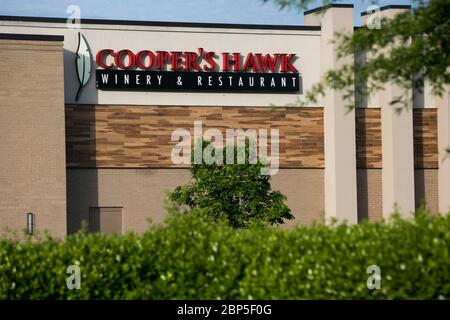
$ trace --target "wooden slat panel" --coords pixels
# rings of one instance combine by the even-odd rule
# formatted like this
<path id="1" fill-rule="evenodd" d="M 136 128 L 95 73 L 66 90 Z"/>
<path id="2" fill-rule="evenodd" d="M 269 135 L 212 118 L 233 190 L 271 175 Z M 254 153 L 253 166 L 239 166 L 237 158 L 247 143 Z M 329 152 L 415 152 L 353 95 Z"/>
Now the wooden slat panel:
<path id="1" fill-rule="evenodd" d="M 357 164 L 358 168 L 382 168 L 381 129 L 381 109 L 377 108 L 355 108 L 356 128 L 356 142 Z"/>
<path id="2" fill-rule="evenodd" d="M 178 128 L 187 128 L 193 135 L 193 122 L 201 119 L 205 129 L 215 127 L 225 132 L 226 128 L 239 129 L 279 128 L 280 132 L 280 166 L 290 168 L 324 168 L 323 123 L 323 108 L 278 108 L 274 110 L 269 108 L 230 107 L 141 106 L 67 105 L 66 113 L 67 167 L 105 167 L 118 168 L 183 167 L 171 163 L 170 153 L 175 142 L 170 141 L 171 132 Z M 381 131 L 381 110 L 377 108 L 356 108 L 356 147 L 358 168 L 382 168 Z M 414 148 L 416 168 L 438 168 L 437 135 L 437 109 L 414 109 Z"/>
<path id="3" fill-rule="evenodd" d="M 427 169 L 438 168 L 439 164 L 438 155 L 437 132 L 437 109 L 432 108 L 413 109 L 414 133 L 414 157 L 415 168 L 422 168 Z"/>
<path id="4" fill-rule="evenodd" d="M 189 129 L 192 136 L 194 121 L 203 121 L 204 130 L 211 127 L 220 128 L 224 133 L 226 128 L 237 129 L 280 129 L 280 166 L 292 168 L 324 168 L 323 121 L 323 108 L 279 108 L 275 109 L 263 107 L 194 107 L 172 106 L 120 106 L 98 105 L 66 105 L 66 129 L 67 167 L 103 167 L 116 168 L 183 167 L 171 163 L 171 151 L 176 142 L 170 141 L 172 132 L 178 128 Z"/>

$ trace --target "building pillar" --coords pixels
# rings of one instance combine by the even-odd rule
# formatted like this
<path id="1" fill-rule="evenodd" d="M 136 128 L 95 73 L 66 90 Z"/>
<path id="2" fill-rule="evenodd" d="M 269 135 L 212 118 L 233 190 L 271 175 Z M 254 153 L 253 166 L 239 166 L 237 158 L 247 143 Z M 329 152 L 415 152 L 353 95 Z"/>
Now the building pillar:
<path id="1" fill-rule="evenodd" d="M 439 212 L 444 213 L 450 213 L 450 96 L 450 91 L 447 87 L 445 91 L 441 97 L 434 97 L 430 100 L 434 101 L 434 105 L 437 109 L 438 144 L 438 159 L 439 163 L 438 176 L 438 190 Z"/>
<path id="2" fill-rule="evenodd" d="M 391 105 L 391 101 L 404 93 L 400 87 L 392 83 L 386 83 L 383 90 L 379 91 L 369 97 L 369 105 L 377 104 L 381 109 L 382 141 L 382 203 L 383 218 L 388 219 L 396 209 L 402 217 L 411 217 L 415 207 L 414 167 L 413 121 L 412 102 L 412 93 L 406 96 L 411 96 L 410 104 L 408 107 L 398 104 Z M 380 18 L 391 18 L 398 14 L 406 10 L 410 7 L 399 6 L 401 7 L 389 7 L 381 8 L 379 13 Z M 365 25 L 370 16 L 363 13 L 362 24 Z M 383 28 L 382 22 L 380 27 Z"/>
<path id="3" fill-rule="evenodd" d="M 402 217 L 410 217 L 415 209 L 414 168 L 413 121 L 412 107 L 406 108 L 398 112 L 395 106 L 390 105 L 390 101 L 397 97 L 401 89 L 394 85 L 387 85 L 380 98 L 381 102 L 382 145 L 382 187 L 383 209 L 383 217 L 387 220 L 396 209 Z"/>
<path id="4" fill-rule="evenodd" d="M 358 219 L 357 210 L 356 152 L 355 125 L 355 110 L 347 107 L 355 102 L 344 98 L 344 92 L 331 89 L 327 89 L 322 101 L 324 108 L 324 137 L 325 169 L 324 178 L 325 184 L 324 188 L 325 200 L 325 222 L 329 222 L 333 218 L 339 221 L 346 221 L 350 223 L 357 223 Z M 337 52 L 338 43 L 332 43 L 336 32 L 352 34 L 354 29 L 353 20 L 353 5 L 333 4 L 326 7 L 305 11 L 305 25 L 321 25 L 321 50 L 320 54 L 321 74 L 333 69 L 337 69 L 346 64 L 351 64 L 354 60 L 353 56 L 338 59 Z"/>
<path id="5" fill-rule="evenodd" d="M 429 82 L 425 79 L 424 90 L 424 107 L 429 108 L 437 108 L 437 121 L 438 165 L 438 209 L 440 213 L 450 213 L 450 88 L 446 87 L 441 97 L 435 96 L 432 92 L 432 87 Z"/>

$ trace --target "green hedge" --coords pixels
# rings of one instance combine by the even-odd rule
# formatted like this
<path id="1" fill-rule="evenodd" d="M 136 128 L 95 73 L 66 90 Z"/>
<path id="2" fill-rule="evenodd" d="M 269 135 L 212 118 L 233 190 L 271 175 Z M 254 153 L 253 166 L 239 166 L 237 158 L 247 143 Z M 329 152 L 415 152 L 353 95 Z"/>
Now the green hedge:
<path id="1" fill-rule="evenodd" d="M 355 299 L 408 299 L 415 298 L 450 299 L 450 215 L 432 217 L 425 214 L 416 214 L 416 218 L 411 220 L 393 219 L 389 224 L 379 223 L 372 224 L 299 227 L 293 230 L 266 228 L 237 230 L 224 225 L 210 223 L 207 218 L 193 214 L 171 217 L 165 226 L 152 227 L 143 235 L 128 234 L 122 237 L 97 234 L 86 235 L 79 233 L 64 240 L 44 239 L 39 242 L 0 240 L 0 299 L 207 299 Z M 73 264 L 81 266 L 81 290 L 69 290 L 66 286 L 66 267 Z M 381 290 L 367 290 L 367 266 L 377 264 L 381 269 Z"/>

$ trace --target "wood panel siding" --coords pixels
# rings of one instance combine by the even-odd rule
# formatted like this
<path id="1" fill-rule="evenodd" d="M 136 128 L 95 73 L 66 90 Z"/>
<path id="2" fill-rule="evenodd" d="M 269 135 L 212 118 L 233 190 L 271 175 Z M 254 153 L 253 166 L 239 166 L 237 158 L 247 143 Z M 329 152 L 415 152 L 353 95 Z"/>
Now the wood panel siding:
<path id="1" fill-rule="evenodd" d="M 356 146 L 357 168 L 363 168 L 374 169 L 382 167 L 381 132 L 381 109 L 377 108 L 355 108 L 356 134 Z"/>
<path id="2" fill-rule="evenodd" d="M 415 168 L 431 169 L 438 168 L 439 164 L 438 155 L 437 126 L 437 109 L 432 108 L 413 109 L 414 137 L 414 162 Z"/>
<path id="3" fill-rule="evenodd" d="M 67 167 L 128 168 L 183 167 L 183 165 L 174 165 L 171 160 L 171 151 L 176 142 L 171 142 L 171 133 L 178 128 L 188 129 L 193 137 L 194 121 L 203 121 L 203 131 L 212 127 L 220 129 L 224 132 L 226 128 L 237 129 L 279 129 L 280 139 L 280 167 L 293 168 L 324 168 L 323 117 L 323 108 L 287 108 L 243 107 L 129 106 L 94 105 L 66 105 L 66 127 Z"/>
<path id="4" fill-rule="evenodd" d="M 275 109 L 262 107 L 201 107 L 167 106 L 122 106 L 100 105 L 66 105 L 67 167 L 129 168 L 186 167 L 182 165 L 174 165 L 171 160 L 171 151 L 176 142 L 171 142 L 171 133 L 178 128 L 188 129 L 193 136 L 194 121 L 202 121 L 204 130 L 214 127 L 221 129 L 224 133 L 226 128 L 239 129 L 279 129 L 280 137 L 280 168 L 324 168 L 323 108 L 279 108 Z M 356 130 L 356 146 L 357 168 L 376 169 L 382 168 L 381 127 L 381 108 L 357 108 L 355 112 Z M 437 131 L 437 109 L 413 109 L 415 168 L 438 168 Z"/>

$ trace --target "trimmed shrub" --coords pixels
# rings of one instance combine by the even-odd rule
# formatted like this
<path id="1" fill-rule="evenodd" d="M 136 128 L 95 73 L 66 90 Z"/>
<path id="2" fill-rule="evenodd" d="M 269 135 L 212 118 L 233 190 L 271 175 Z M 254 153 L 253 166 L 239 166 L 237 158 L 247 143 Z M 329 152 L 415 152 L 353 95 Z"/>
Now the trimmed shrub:
<path id="1" fill-rule="evenodd" d="M 120 236 L 78 233 L 63 240 L 48 238 L 37 241 L 0 240 L 0 299 L 7 299 L 446 299 L 450 298 L 450 215 L 432 216 L 419 212 L 415 219 L 405 220 L 395 217 L 388 223 L 365 223 L 358 225 L 335 224 L 331 226 L 317 225 L 289 230 L 269 227 L 263 228 L 236 229 L 222 223 L 214 223 L 195 209 L 193 214 L 176 214 L 168 219 L 164 226 L 153 226 L 143 235 L 128 234 Z M 68 290 L 66 268 L 74 263 L 81 268 L 81 289 Z M 367 268 L 375 264 L 381 268 L 381 289 L 369 290 L 366 285 L 368 277 Z"/>

